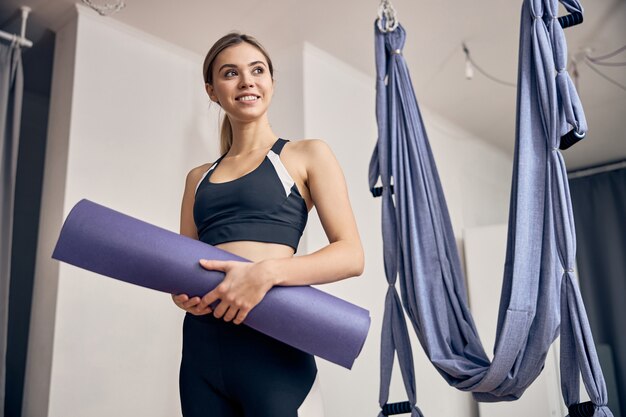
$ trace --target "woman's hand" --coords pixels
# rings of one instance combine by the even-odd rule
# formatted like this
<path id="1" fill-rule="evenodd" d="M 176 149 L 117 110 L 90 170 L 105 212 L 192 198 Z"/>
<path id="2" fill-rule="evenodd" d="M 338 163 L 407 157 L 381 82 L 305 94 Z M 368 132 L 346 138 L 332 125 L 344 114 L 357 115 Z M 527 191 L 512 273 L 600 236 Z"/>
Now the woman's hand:
<path id="1" fill-rule="evenodd" d="M 263 298 L 273 285 L 262 263 L 232 261 L 200 260 L 201 266 L 208 270 L 217 270 L 225 273 L 223 281 L 214 289 L 205 295 L 201 299 L 192 309 L 192 314 L 206 314 L 211 311 L 211 306 L 215 301 L 220 300 L 213 313 L 216 318 L 222 318 L 226 321 L 238 324 L 242 323 L 250 312 Z"/>
<path id="2" fill-rule="evenodd" d="M 172 294 L 172 298 L 174 302 L 177 306 L 185 311 L 195 315 L 203 315 L 208 314 L 212 312 L 211 308 L 208 306 L 204 309 L 201 310 L 196 307 L 201 301 L 201 297 L 192 297 L 191 300 L 187 294 Z"/>

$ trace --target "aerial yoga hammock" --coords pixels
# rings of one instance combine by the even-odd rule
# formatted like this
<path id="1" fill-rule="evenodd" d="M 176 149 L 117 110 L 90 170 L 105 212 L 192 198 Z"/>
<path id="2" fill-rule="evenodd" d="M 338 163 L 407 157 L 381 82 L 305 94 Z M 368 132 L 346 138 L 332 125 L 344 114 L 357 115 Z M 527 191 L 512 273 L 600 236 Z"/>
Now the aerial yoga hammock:
<path id="1" fill-rule="evenodd" d="M 587 128 L 580 100 L 566 69 L 567 49 L 562 27 L 582 21 L 582 7 L 577 0 L 560 0 L 571 15 L 557 19 L 558 0 L 523 0 L 521 18 L 518 80 L 516 137 L 506 258 L 493 361 L 489 360 L 480 341 L 468 307 L 462 270 L 443 193 L 402 51 L 406 34 L 386 6 L 376 26 L 376 110 L 379 137 L 369 165 L 369 186 L 374 196 L 382 196 L 382 224 L 385 272 L 389 286 L 385 301 L 381 351 L 380 416 L 410 412 L 412 417 L 423 416 L 416 404 L 414 365 L 403 309 L 409 317 L 417 336 L 429 359 L 448 383 L 461 390 L 472 392 L 476 400 L 486 402 L 517 400 L 541 372 L 549 347 L 560 333 L 561 389 L 570 416 L 613 417 L 607 405 L 607 392 L 579 289 L 573 273 L 575 258 L 575 233 L 565 166 L 560 151 L 585 136 Z M 394 351 L 397 355 L 409 402 L 387 404 Z M 579 373 L 592 401 L 579 404 Z M 400 277 L 401 301 L 395 287 L 396 276 Z M 375 187 L 380 176 L 382 187 Z"/>

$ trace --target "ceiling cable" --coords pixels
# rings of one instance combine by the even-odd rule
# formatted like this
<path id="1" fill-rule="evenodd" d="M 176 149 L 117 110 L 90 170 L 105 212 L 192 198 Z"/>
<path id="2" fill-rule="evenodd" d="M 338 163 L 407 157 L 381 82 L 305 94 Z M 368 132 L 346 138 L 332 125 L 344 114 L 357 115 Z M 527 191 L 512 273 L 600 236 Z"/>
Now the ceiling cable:
<path id="1" fill-rule="evenodd" d="M 603 61 L 607 59 L 611 58 L 616 55 L 625 50 L 626 50 L 626 45 L 624 45 L 616 50 L 607 54 L 603 56 L 594 57 L 590 57 L 587 53 L 586 57 L 592 61 Z"/>
<path id="2" fill-rule="evenodd" d="M 590 59 L 585 59 L 584 61 L 587 66 L 596 73 L 603 78 L 622 89 L 626 91 L 626 86 L 618 82 L 607 75 L 605 74 L 597 68 L 595 67 L 594 62 L 589 60 Z"/>
<path id="3" fill-rule="evenodd" d="M 591 62 L 597 65 L 613 67 L 621 67 L 626 66 L 626 62 L 606 62 L 606 60 L 613 57 L 626 50 L 626 45 L 625 45 L 612 52 L 602 56 L 594 57 L 589 56 L 588 50 L 585 53 L 585 58 Z"/>
<path id="4" fill-rule="evenodd" d="M 619 67 L 626 66 L 626 62 L 606 62 L 598 61 L 588 56 L 585 56 L 586 59 L 593 63 L 597 65 L 613 67 Z"/>
<path id="5" fill-rule="evenodd" d="M 482 74 L 489 79 L 500 84 L 510 87 L 516 87 L 517 84 L 501 80 L 491 75 L 484 70 L 472 59 L 468 48 L 466 44 L 462 42 L 462 47 L 466 58 L 465 63 L 465 75 L 468 80 L 473 79 L 473 68 L 475 68 Z"/>

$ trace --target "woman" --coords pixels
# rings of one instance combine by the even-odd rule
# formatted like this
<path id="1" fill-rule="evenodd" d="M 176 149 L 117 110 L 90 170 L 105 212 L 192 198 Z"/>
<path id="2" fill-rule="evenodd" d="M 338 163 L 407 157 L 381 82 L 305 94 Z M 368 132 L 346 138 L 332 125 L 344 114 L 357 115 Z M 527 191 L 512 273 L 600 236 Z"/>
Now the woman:
<path id="1" fill-rule="evenodd" d="M 312 356 L 239 324 L 274 285 L 289 286 L 327 283 L 363 274 L 364 256 L 342 171 L 330 148 L 322 140 L 304 140 L 293 142 L 278 138 L 271 129 L 267 114 L 271 102 L 274 84 L 272 62 L 264 48 L 252 37 L 232 32 L 216 42 L 205 57 L 203 71 L 207 94 L 225 111 L 221 142 L 221 156 L 217 161 L 192 169 L 187 176 L 181 211 L 181 234 L 197 239 L 248 259 L 253 262 L 217 261 L 200 260 L 205 269 L 222 271 L 226 274 L 220 285 L 202 297 L 189 298 L 186 294 L 173 295 L 174 302 L 186 312 L 183 328 L 183 354 L 180 373 L 180 390 L 182 410 L 185 417 L 206 416 L 302 417 L 323 415 L 315 362 Z M 294 257 L 309 211 L 314 205 L 330 243 L 312 254 Z"/>

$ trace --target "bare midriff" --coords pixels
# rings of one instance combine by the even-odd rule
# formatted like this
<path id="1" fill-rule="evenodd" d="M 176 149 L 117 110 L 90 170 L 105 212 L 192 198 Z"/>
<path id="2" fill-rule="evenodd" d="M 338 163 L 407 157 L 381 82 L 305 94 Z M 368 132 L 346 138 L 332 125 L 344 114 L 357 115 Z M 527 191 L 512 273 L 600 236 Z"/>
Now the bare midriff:
<path id="1" fill-rule="evenodd" d="M 269 259 L 288 258 L 293 257 L 295 251 L 289 246 L 275 243 L 271 243 L 252 241 L 234 241 L 232 242 L 227 242 L 215 245 L 215 247 L 219 248 L 252 261 L 257 262 Z"/>

